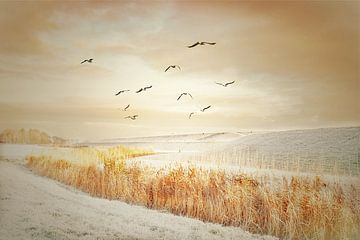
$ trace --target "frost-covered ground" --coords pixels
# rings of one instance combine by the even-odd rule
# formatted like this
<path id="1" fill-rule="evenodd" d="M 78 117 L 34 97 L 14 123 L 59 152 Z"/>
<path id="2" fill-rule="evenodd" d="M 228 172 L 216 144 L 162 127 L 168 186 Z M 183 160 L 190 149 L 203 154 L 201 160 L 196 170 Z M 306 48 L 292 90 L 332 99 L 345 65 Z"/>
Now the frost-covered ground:
<path id="1" fill-rule="evenodd" d="M 218 152 L 223 154 L 224 161 L 244 162 L 241 160 L 248 159 L 261 165 L 277 169 L 289 169 L 308 172 L 323 173 L 338 175 L 360 176 L 360 127 L 348 127 L 346 128 L 329 128 L 272 132 L 248 136 L 238 139 L 229 146 Z"/>
<path id="2" fill-rule="evenodd" d="M 277 170 L 295 172 L 300 174 L 307 173 L 356 177 L 360 177 L 360 127 L 346 127 L 342 128 L 327 128 L 268 132 L 246 132 L 230 133 L 196 134 L 154 137 L 125 139 L 127 138 L 107 140 L 95 143 L 87 143 L 91 146 L 108 145 L 115 145 L 119 144 L 132 147 L 149 148 L 160 154 L 138 158 L 137 161 L 156 167 L 180 164 L 199 164 L 205 167 L 217 167 L 236 171 L 241 170 L 251 172 L 272 169 L 275 173 Z"/>
<path id="3" fill-rule="evenodd" d="M 224 227 L 166 213 L 126 204 L 121 202 L 95 198 L 52 180 L 35 175 L 24 166 L 26 154 L 57 154 L 66 158 L 71 148 L 55 148 L 48 146 L 24 145 L 0 144 L 0 239 L 192 239 L 270 239 L 270 237 L 255 236 L 238 228 Z M 338 182 L 340 177 L 343 180 L 359 183 L 360 151 L 360 127 L 339 128 L 260 133 L 245 132 L 241 133 L 196 134 L 128 139 L 116 139 L 84 144 L 93 147 L 121 145 L 154 150 L 157 154 L 138 158 L 131 160 L 156 167 L 183 165 L 195 165 L 207 168 L 217 168 L 233 171 L 247 172 L 253 174 L 271 174 L 275 176 L 308 173 L 304 170 L 312 171 L 311 166 L 319 166 L 318 171 L 325 173 L 327 178 Z M 332 167 L 336 170 L 335 175 L 326 171 Z M 285 171 L 286 164 L 291 166 L 293 171 Z"/>
<path id="4" fill-rule="evenodd" d="M 131 205 L 118 201 L 112 201 L 91 197 L 86 194 L 47 178 L 35 175 L 24 166 L 7 161 L 0 161 L 0 239 L 4 240 L 53 239 L 92 239 L 122 239 L 126 240 L 139 239 L 240 239 L 248 240 L 265 239 L 276 239 L 271 237 L 254 235 L 244 231 L 239 228 L 229 227 L 203 222 L 197 220 L 148 209 L 138 206 Z"/>
<path id="5" fill-rule="evenodd" d="M 234 141 L 244 136 L 251 134 L 253 134 L 249 132 L 229 133 L 222 132 L 224 133 L 210 133 L 192 134 L 176 135 L 160 136 L 136 138 L 129 138 L 109 139 L 96 142 L 84 142 L 83 145 L 94 146 L 109 146 L 120 145 L 139 148 L 144 149 L 151 149 L 159 153 L 186 152 L 202 152 L 214 149 L 217 149 L 228 146 L 229 143 Z"/>

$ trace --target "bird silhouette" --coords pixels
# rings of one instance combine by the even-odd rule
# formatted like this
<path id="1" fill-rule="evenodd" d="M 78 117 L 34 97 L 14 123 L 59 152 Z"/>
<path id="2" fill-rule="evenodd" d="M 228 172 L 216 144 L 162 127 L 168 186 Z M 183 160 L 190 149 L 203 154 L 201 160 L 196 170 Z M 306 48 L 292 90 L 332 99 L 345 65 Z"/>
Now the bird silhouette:
<path id="1" fill-rule="evenodd" d="M 148 87 L 141 88 L 137 91 L 135 92 L 137 93 L 141 93 L 139 92 L 146 91 L 148 89 L 152 88 L 152 86 L 148 86 Z"/>
<path id="2" fill-rule="evenodd" d="M 81 62 L 81 64 L 86 63 L 86 62 L 93 63 L 91 62 L 95 59 L 91 58 L 90 59 L 86 59 Z"/>
<path id="3" fill-rule="evenodd" d="M 236 82 L 234 81 L 230 82 L 228 82 L 224 84 L 222 83 L 215 82 L 215 83 L 224 87 L 228 87 L 227 86 L 232 84 Z"/>
<path id="4" fill-rule="evenodd" d="M 188 46 L 188 48 L 192 48 L 199 45 L 207 45 L 205 44 L 210 45 L 214 45 L 217 43 L 213 42 L 197 42 L 192 45 Z"/>
<path id="5" fill-rule="evenodd" d="M 135 119 L 139 116 L 138 115 L 134 115 L 132 116 L 128 116 L 123 119 L 127 119 L 130 118 L 132 120 L 137 120 Z"/>
<path id="6" fill-rule="evenodd" d="M 117 96 L 122 93 L 129 91 L 131 90 L 120 90 L 119 92 L 114 95 Z"/>
<path id="7" fill-rule="evenodd" d="M 192 112 L 190 113 L 188 118 L 191 119 L 192 115 L 196 113 L 194 112 Z"/>
<path id="8" fill-rule="evenodd" d="M 126 111 L 130 106 L 130 104 L 129 104 L 122 110 Z"/>
<path id="9" fill-rule="evenodd" d="M 211 105 L 208 106 L 200 110 L 201 111 L 203 112 L 211 107 Z"/>
<path id="10" fill-rule="evenodd" d="M 180 98 L 184 95 L 188 95 L 192 98 L 193 98 L 191 94 L 189 93 L 184 93 L 186 92 L 182 93 L 181 93 L 179 97 L 178 96 L 177 101 L 181 99 Z"/>
<path id="11" fill-rule="evenodd" d="M 176 65 L 170 65 L 166 68 L 165 72 L 166 72 L 171 68 L 176 68 L 176 67 L 180 70 L 181 70 L 180 66 Z"/>

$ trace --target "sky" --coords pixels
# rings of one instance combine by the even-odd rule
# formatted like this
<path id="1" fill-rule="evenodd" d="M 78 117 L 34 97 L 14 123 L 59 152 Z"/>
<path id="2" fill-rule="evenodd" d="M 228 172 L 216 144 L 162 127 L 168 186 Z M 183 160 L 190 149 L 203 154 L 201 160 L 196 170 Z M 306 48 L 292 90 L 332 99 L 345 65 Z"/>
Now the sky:
<path id="1" fill-rule="evenodd" d="M 0 130 L 7 128 L 36 128 L 61 137 L 80 139 L 95 139 L 208 132 L 232 132 L 248 130 L 278 130 L 326 127 L 360 126 L 360 3 L 356 1 L 270 2 L 216 1 L 133 1 L 95 2 L 25 1 L 0 1 Z M 186 47 L 198 41 L 217 42 L 212 46 Z M 226 88 L 214 83 L 231 81 L 236 82 Z M 164 72 L 167 65 L 180 65 L 181 70 L 174 69 Z M 177 97 L 183 92 L 192 93 L 193 99 L 186 96 L 177 101 Z M 151 85 L 152 89 L 136 94 L 136 90 Z M 123 117 L 136 114 L 140 116 L 134 121 Z M 93 63 L 80 64 L 81 60 L 93 58 Z M 198 110 L 209 105 L 210 109 L 202 113 Z M 131 91 L 115 96 L 123 88 Z M 191 119 L 187 119 L 190 112 L 196 112 Z M 127 112 L 120 110 L 129 104 Z"/>

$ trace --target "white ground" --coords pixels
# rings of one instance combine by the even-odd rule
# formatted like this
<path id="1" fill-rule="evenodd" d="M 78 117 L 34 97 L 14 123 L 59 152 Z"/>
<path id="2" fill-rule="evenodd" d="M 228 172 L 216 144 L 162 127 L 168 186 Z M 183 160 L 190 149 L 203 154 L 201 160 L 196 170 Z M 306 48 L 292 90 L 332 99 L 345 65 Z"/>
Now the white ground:
<path id="1" fill-rule="evenodd" d="M 264 172 L 275 177 L 298 175 L 319 175 L 326 179 L 340 181 L 339 177 L 347 182 L 358 182 L 360 175 L 360 127 L 346 127 L 342 128 L 331 128 L 266 132 L 213 133 L 150 137 L 142 138 L 126 138 L 106 140 L 95 143 L 86 143 L 92 146 L 122 145 L 139 148 L 152 149 L 159 154 L 136 158 L 135 161 L 157 168 L 168 166 L 175 166 L 180 163 L 184 165 L 190 164 L 208 168 L 219 168 L 227 171 L 263 174 Z"/>
<path id="2" fill-rule="evenodd" d="M 130 205 L 117 201 L 111 201 L 95 198 L 52 180 L 35 175 L 23 165 L 25 155 L 53 152 L 53 148 L 40 146 L 0 144 L 0 212 L 0 239 L 8 240 L 17 239 L 249 239 L 270 239 L 272 238 L 252 235 L 238 228 L 224 227 L 166 213 L 147 209 L 143 207 Z M 316 163 L 320 161 L 322 166 L 331 166 L 336 162 L 342 163 L 345 170 L 350 169 L 353 175 L 350 180 L 359 186 L 360 160 L 360 127 L 354 128 L 341 128 L 261 133 L 233 133 L 199 134 L 129 139 L 116 139 L 87 144 L 93 146 L 121 145 L 152 149 L 160 154 L 142 157 L 135 160 L 157 167 L 179 163 L 183 164 L 190 160 L 190 164 L 194 164 L 200 158 L 199 163 L 205 167 L 218 167 L 244 170 L 243 163 L 262 160 L 268 158 L 277 160 L 281 163 L 292 160 L 299 161 L 302 166 L 310 160 Z M 57 154 L 66 158 L 66 148 L 56 149 Z M 207 162 L 211 158 L 222 160 L 216 164 Z M 276 171 L 270 170 L 275 175 L 284 174 Z M 336 180 L 331 174 L 328 178 Z"/>
<path id="3" fill-rule="evenodd" d="M 232 227 L 224 227 L 220 225 L 202 222 L 197 220 L 148 209 L 144 207 L 131 205 L 118 201 L 111 201 L 92 197 L 75 189 L 44 177 L 38 176 L 24 166 L 24 155 L 34 152 L 46 151 L 47 147 L 23 145 L 0 145 L 0 154 L 3 158 L 0 162 L 0 240 L 25 239 L 128 239 L 233 239 L 255 240 L 260 239 L 276 239 L 272 237 L 254 235 L 240 229 Z"/>
<path id="4" fill-rule="evenodd" d="M 92 145 L 113 145 L 120 144 L 133 147 L 145 148 L 149 148 L 161 154 L 157 155 L 147 156 L 136 159 L 155 167 L 160 167 L 170 163 L 174 164 L 179 162 L 183 163 L 189 161 L 203 165 L 214 164 L 223 168 L 240 169 L 249 168 L 266 168 L 304 172 L 311 172 L 315 174 L 325 174 L 360 177 L 360 127 L 346 127 L 344 128 L 331 128 L 269 132 L 256 132 L 201 134 L 196 134 L 128 139 L 115 139 L 89 144 Z"/>

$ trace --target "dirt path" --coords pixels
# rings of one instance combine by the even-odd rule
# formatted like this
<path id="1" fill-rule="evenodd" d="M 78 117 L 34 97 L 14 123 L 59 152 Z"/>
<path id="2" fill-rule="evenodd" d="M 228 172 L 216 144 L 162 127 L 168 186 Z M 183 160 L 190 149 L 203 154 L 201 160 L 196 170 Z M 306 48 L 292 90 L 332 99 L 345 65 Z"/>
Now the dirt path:
<path id="1" fill-rule="evenodd" d="M 145 239 L 245 239 L 249 240 L 262 239 L 273 239 L 272 237 L 252 235 L 238 228 L 224 227 L 170 214 L 131 205 L 118 201 L 112 201 L 90 197 L 86 194 L 52 180 L 35 175 L 24 166 L 0 160 L 0 239 L 8 240 L 17 239 Z"/>

